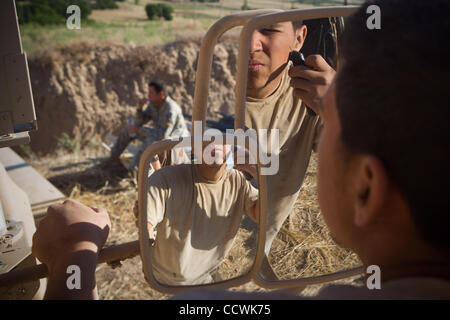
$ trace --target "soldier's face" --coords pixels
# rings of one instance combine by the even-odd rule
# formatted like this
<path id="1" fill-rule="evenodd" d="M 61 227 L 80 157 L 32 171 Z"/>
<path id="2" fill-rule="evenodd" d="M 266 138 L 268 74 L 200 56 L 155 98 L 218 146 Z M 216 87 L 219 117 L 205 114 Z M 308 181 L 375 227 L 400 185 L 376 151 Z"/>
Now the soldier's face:
<path id="1" fill-rule="evenodd" d="M 254 31 L 251 38 L 250 45 L 250 54 L 248 68 L 248 79 L 247 88 L 250 94 L 252 90 L 257 90 L 262 89 L 274 82 L 278 83 L 281 78 L 283 70 L 287 64 L 290 51 L 295 50 L 299 50 L 303 44 L 304 38 L 306 35 L 306 26 L 301 27 L 295 31 L 291 22 L 282 22 L 265 27 Z"/>
<path id="2" fill-rule="evenodd" d="M 343 246 L 349 247 L 352 241 L 350 235 L 355 234 L 353 227 L 353 212 L 354 204 L 350 195 L 351 186 L 352 172 L 346 158 L 343 155 L 343 143 L 340 138 L 341 134 L 341 128 L 336 103 L 336 87 L 334 82 L 327 93 L 322 104 L 321 116 L 324 126 L 322 131 L 318 148 L 318 197 L 322 215 L 330 231 L 332 238 L 339 244 Z"/>
<path id="3" fill-rule="evenodd" d="M 226 164 L 226 161 L 231 151 L 231 146 L 226 144 L 216 144 L 208 142 L 203 144 L 203 165 L 212 168 L 218 168 Z"/>
<path id="4" fill-rule="evenodd" d="M 153 86 L 149 86 L 148 97 L 150 102 L 154 104 L 159 105 L 164 101 L 164 93 L 163 91 L 157 92 Z"/>

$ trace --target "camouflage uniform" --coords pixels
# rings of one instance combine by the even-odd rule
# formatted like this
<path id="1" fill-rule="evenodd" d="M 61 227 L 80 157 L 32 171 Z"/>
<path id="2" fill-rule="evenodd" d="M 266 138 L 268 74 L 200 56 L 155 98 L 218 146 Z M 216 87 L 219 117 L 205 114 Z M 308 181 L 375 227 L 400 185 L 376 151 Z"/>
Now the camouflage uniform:
<path id="1" fill-rule="evenodd" d="M 139 146 L 139 150 L 134 160 L 133 167 L 137 169 L 139 162 L 140 156 L 147 147 L 154 142 L 166 139 L 186 136 L 190 136 L 180 107 L 174 100 L 167 96 L 162 106 L 158 108 L 150 104 L 148 106 L 144 111 L 140 110 L 137 111 L 137 118 L 134 124 L 140 128 L 136 136 L 143 143 Z M 117 140 L 111 151 L 111 159 L 117 159 L 133 138 L 128 134 L 127 127 L 124 127 L 121 131 Z M 153 126 L 144 125 L 151 120 L 153 121 Z"/>

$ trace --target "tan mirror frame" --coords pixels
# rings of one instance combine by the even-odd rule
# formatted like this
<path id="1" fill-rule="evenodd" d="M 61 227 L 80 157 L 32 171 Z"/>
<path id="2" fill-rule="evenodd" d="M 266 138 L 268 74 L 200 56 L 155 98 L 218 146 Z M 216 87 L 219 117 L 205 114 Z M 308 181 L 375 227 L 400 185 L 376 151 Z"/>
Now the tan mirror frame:
<path id="1" fill-rule="evenodd" d="M 189 137 L 170 140 L 165 140 L 154 143 L 145 150 L 140 159 L 138 175 L 138 185 L 139 239 L 140 251 L 144 274 L 147 281 L 152 288 L 158 291 L 169 294 L 176 294 L 186 290 L 198 288 L 207 289 L 224 289 L 241 285 L 248 282 L 255 276 L 259 269 L 262 261 L 261 255 L 256 254 L 254 262 L 248 273 L 244 274 L 232 279 L 226 280 L 211 284 L 179 286 L 170 286 L 159 283 L 154 276 L 152 268 L 152 245 L 154 241 L 150 239 L 147 227 L 147 216 L 148 218 L 147 206 L 148 174 L 153 157 L 160 152 L 171 149 L 176 146 L 196 146 L 195 142 L 199 140 L 203 141 L 203 137 Z M 263 229 L 265 231 L 265 215 L 266 201 L 266 188 L 265 177 L 260 175 L 259 153 L 256 158 L 257 160 L 259 195 L 259 218 L 258 231 L 257 252 L 263 250 L 265 241 Z M 234 136 L 224 135 L 224 141 L 234 141 L 234 145 L 240 145 L 238 140 Z M 246 141 L 245 147 L 249 148 L 250 144 L 255 142 Z"/>
<path id="2" fill-rule="evenodd" d="M 306 20 L 333 17 L 345 17 L 351 15 L 360 7 L 356 6 L 342 6 L 340 7 L 328 7 L 313 9 L 301 10 L 292 10 L 279 13 L 273 13 L 256 16 L 247 22 L 244 26 L 240 34 L 239 44 L 236 89 L 235 120 L 235 129 L 244 128 L 245 118 L 246 84 L 247 82 L 247 65 L 249 57 L 250 43 L 250 37 L 255 30 L 264 26 L 280 22 L 287 21 Z M 308 285 L 327 282 L 354 276 L 362 273 L 362 267 L 358 267 L 352 269 L 315 277 L 311 277 L 300 279 L 273 281 L 268 281 L 261 277 L 259 272 L 253 280 L 255 283 L 262 287 L 271 289 L 282 288 L 286 289 L 298 287 L 302 288 Z M 257 255 L 257 259 L 261 259 L 265 255 L 264 251 L 260 246 Z M 262 212 L 266 213 L 266 209 Z"/>
<path id="3" fill-rule="evenodd" d="M 192 121 L 203 121 L 202 131 L 205 129 L 205 124 L 207 108 L 207 101 L 209 90 L 209 86 L 214 49 L 220 36 L 228 30 L 235 27 L 244 25 L 249 20 L 254 17 L 259 15 L 280 12 L 283 10 L 275 9 L 263 9 L 259 10 L 252 10 L 241 12 L 223 17 L 210 27 L 202 40 L 198 60 L 196 75 Z M 190 135 L 194 136 L 193 128 Z"/>

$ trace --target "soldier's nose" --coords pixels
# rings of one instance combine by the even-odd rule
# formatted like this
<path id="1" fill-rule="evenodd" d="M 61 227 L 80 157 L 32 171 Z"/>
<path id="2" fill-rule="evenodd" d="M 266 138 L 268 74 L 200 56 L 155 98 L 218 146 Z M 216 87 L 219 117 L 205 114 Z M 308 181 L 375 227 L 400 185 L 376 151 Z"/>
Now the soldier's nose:
<path id="1" fill-rule="evenodd" d="M 250 53 L 251 53 L 263 50 L 262 49 L 261 35 L 259 31 L 254 31 L 251 37 L 250 42 Z"/>

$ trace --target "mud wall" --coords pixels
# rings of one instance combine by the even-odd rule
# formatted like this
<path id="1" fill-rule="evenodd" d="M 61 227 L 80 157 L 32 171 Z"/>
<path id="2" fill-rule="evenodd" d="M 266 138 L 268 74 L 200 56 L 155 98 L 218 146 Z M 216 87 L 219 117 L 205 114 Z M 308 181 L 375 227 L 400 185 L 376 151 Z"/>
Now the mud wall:
<path id="1" fill-rule="evenodd" d="M 116 133 L 126 122 L 128 117 L 133 114 L 138 100 L 147 96 L 147 83 L 152 79 L 161 80 L 166 84 L 168 93 L 182 108 L 185 113 L 192 114 L 193 99 L 195 84 L 195 75 L 200 45 L 199 41 L 181 41 L 161 46 L 132 46 L 120 44 L 83 42 L 38 53 L 28 59 L 39 130 L 31 134 L 31 146 L 33 151 L 42 154 L 51 153 L 57 146 L 58 139 L 64 132 L 79 143 L 82 148 L 87 146 L 90 141 L 100 141 L 106 133 Z M 218 44 L 215 49 L 210 86 L 208 118 L 215 119 L 217 110 L 228 114 L 234 112 L 234 93 L 237 52 L 236 41 L 229 39 Z"/>

